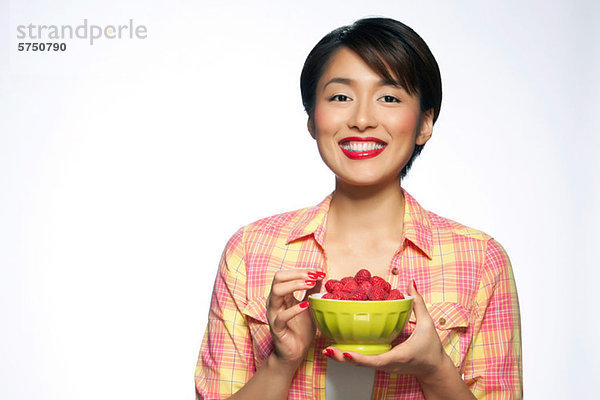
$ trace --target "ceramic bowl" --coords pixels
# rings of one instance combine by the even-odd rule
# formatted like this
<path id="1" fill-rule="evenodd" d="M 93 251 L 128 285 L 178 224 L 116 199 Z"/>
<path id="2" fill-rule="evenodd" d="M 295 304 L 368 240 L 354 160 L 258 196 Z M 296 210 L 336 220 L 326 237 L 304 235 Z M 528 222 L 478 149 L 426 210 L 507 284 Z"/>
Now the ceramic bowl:
<path id="1" fill-rule="evenodd" d="M 409 318 L 412 308 L 412 297 L 405 295 L 405 299 L 401 300 L 377 301 L 358 301 L 322 299 L 323 293 L 309 295 L 310 311 L 313 319 L 324 336 L 330 340 L 334 346 L 343 351 L 353 351 L 369 355 L 381 354 L 391 349 L 391 343 L 403 330 Z"/>

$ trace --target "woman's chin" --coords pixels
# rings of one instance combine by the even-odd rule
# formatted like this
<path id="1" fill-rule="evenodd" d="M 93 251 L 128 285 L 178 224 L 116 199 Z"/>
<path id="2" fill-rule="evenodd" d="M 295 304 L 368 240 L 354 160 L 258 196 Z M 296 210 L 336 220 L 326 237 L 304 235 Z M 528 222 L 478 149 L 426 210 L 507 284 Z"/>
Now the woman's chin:
<path id="1" fill-rule="evenodd" d="M 336 175 L 336 183 L 338 187 L 342 186 L 347 187 L 358 187 L 363 188 L 372 187 L 372 188 L 392 186 L 393 185 L 399 185 L 400 181 L 397 177 L 365 176 L 353 176 L 352 178 Z"/>

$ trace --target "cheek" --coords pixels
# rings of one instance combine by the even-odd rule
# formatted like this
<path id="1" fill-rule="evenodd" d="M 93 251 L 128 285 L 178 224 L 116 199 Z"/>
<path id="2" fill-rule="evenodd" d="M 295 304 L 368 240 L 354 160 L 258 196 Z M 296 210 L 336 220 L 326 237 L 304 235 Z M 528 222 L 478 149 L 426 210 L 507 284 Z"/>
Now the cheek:
<path id="1" fill-rule="evenodd" d="M 418 128 L 419 118 L 419 113 L 410 112 L 409 110 L 405 112 L 395 113 L 391 115 L 388 119 L 387 125 L 392 131 L 400 133 L 404 135 L 409 134 L 414 134 Z"/>
<path id="2" fill-rule="evenodd" d="M 326 107 L 317 107 L 314 113 L 314 117 L 316 132 L 321 135 L 326 135 L 335 132 L 336 128 L 340 124 L 340 119 L 339 114 L 334 112 Z"/>

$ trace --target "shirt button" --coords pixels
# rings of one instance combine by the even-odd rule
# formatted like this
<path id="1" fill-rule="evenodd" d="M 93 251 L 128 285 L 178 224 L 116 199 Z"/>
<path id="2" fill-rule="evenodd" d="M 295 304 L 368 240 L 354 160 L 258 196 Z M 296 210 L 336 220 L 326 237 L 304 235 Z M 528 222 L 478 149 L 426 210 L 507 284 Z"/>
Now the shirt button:
<path id="1" fill-rule="evenodd" d="M 441 317 L 443 318 L 439 318 L 438 322 L 440 326 L 444 326 L 445 325 L 447 321 L 446 322 L 445 318 Z"/>
<path id="2" fill-rule="evenodd" d="M 393 275 L 398 275 L 399 271 L 397 267 L 393 267 L 391 271 Z"/>

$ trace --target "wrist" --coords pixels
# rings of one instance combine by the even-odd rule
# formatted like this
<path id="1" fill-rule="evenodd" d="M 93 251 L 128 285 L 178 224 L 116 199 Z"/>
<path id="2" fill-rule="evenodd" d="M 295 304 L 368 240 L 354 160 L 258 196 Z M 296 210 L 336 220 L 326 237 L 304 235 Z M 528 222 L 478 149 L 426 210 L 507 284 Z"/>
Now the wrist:
<path id="1" fill-rule="evenodd" d="M 449 356 L 444 352 L 439 363 L 426 373 L 416 377 L 422 387 L 425 386 L 437 386 L 441 383 L 449 381 L 448 379 L 458 375 L 456 369 Z"/>
<path id="2" fill-rule="evenodd" d="M 417 378 L 426 399 L 430 400 L 445 399 L 462 399 L 475 400 L 475 397 L 461 378 L 451 359 L 444 352 L 444 357 L 435 369 L 430 373 Z"/>
<path id="3" fill-rule="evenodd" d="M 296 362 L 286 361 L 279 358 L 275 353 L 271 353 L 265 362 L 267 368 L 272 374 L 280 376 L 280 377 L 289 379 L 291 381 L 301 363 L 302 362 Z"/>

